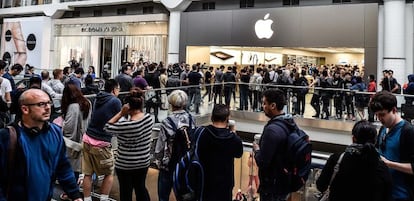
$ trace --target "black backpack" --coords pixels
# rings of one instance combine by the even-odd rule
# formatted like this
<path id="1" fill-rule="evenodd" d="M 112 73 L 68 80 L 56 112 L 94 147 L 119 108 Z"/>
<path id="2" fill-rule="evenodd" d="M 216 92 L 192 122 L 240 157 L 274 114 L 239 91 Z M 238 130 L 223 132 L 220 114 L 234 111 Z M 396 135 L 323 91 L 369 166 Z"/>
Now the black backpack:
<path id="1" fill-rule="evenodd" d="M 168 140 L 173 140 L 171 149 L 170 151 L 171 155 L 168 167 L 170 171 L 174 170 L 176 165 L 183 156 L 190 150 L 191 146 L 191 137 L 194 131 L 193 126 L 194 123 L 191 114 L 188 113 L 189 117 L 189 125 L 187 126 L 182 126 L 178 128 L 170 117 L 166 117 L 175 132 L 175 134 Z"/>
<path id="2" fill-rule="evenodd" d="M 307 180 L 310 172 L 311 166 L 311 162 L 312 144 L 310 143 L 309 136 L 301 129 L 296 125 L 293 129 L 288 127 L 285 122 L 281 119 L 275 119 L 275 123 L 284 129 L 288 134 L 286 146 L 286 161 L 281 172 L 277 173 L 279 176 L 279 185 L 284 188 L 280 190 L 284 193 L 289 193 L 298 191 L 299 189 L 303 187 Z"/>
<path id="3" fill-rule="evenodd" d="M 204 179 L 204 169 L 198 155 L 198 146 L 199 140 L 205 129 L 204 127 L 198 127 L 194 132 L 192 136 L 193 141 L 190 150 L 186 152 L 179 162 L 176 165 L 175 170 L 173 176 L 173 187 L 175 195 L 177 201 L 196 201 L 200 200 L 203 193 Z"/>
<path id="4" fill-rule="evenodd" d="M 307 82 L 306 78 L 305 78 L 301 80 L 300 86 L 303 86 L 303 88 L 300 88 L 300 94 L 305 95 L 309 92 L 309 88 L 306 86 L 309 86 L 308 81 Z"/>

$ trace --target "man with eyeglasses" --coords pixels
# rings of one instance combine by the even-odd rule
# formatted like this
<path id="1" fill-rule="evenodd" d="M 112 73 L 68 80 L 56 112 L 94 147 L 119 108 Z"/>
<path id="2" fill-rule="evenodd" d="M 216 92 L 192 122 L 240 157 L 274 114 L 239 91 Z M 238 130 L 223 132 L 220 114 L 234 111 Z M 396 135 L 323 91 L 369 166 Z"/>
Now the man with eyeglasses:
<path id="1" fill-rule="evenodd" d="M 9 129 L 5 128 L 0 130 L 0 200 L 24 200 L 29 201 L 46 200 L 50 200 L 53 195 L 54 182 L 57 179 L 64 190 L 72 200 L 81 201 L 81 195 L 72 169 L 69 161 L 66 156 L 66 148 L 61 130 L 57 125 L 48 122 L 50 118 L 52 102 L 47 94 L 43 91 L 39 89 L 30 89 L 22 93 L 19 99 L 19 103 L 22 114 L 22 119 L 18 122 L 11 125 L 16 131 L 16 135 L 10 134 Z"/>
<path id="2" fill-rule="evenodd" d="M 373 96 L 369 104 L 370 109 L 373 111 L 383 126 L 380 128 L 376 143 L 376 146 L 381 156 L 381 158 L 389 168 L 393 182 L 392 196 L 395 201 L 403 201 L 414 200 L 414 178 L 413 174 L 414 164 L 414 130 L 413 126 L 399 115 L 397 109 L 397 101 L 395 96 L 391 92 L 385 91 L 381 91 Z"/>

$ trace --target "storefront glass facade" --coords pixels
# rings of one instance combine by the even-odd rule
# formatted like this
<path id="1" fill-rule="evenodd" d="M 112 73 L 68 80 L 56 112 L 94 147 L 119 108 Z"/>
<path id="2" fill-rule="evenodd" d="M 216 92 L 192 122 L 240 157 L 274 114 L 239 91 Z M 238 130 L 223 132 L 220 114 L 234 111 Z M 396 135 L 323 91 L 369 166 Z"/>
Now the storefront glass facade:
<path id="1" fill-rule="evenodd" d="M 69 65 L 69 61 L 76 60 L 85 68 L 91 65 L 98 71 L 105 65 L 109 63 L 112 68 L 110 74 L 117 75 L 122 62 L 127 61 L 137 62 L 141 60 L 145 62 L 154 62 L 165 61 L 166 57 L 167 37 L 167 22 L 138 22 L 128 23 L 116 23 L 108 24 L 104 23 L 96 24 L 63 24 L 55 25 L 55 59 L 53 63 L 55 67 L 62 68 Z M 98 76 L 100 72 L 96 72 Z M 104 47 L 105 45 L 110 47 Z"/>

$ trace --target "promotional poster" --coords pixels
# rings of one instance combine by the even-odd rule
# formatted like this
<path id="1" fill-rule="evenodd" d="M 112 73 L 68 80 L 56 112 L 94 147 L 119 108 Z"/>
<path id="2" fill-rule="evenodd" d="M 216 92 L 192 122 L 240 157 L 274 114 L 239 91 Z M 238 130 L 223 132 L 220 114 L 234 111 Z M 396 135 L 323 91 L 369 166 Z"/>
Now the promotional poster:
<path id="1" fill-rule="evenodd" d="M 18 63 L 24 66 L 28 64 L 37 68 L 41 68 L 41 53 L 43 30 L 44 18 L 19 18 L 17 19 L 4 19 L 4 22 L 2 30 L 1 46 L 1 50 L 2 60 L 6 61 L 7 64 L 12 65 Z"/>

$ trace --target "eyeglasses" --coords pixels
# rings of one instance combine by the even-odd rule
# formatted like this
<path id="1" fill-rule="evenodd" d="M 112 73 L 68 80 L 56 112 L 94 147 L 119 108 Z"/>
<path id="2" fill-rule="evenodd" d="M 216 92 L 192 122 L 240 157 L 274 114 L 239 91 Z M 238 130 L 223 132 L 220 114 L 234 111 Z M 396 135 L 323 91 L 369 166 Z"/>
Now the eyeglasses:
<path id="1" fill-rule="evenodd" d="M 43 102 L 28 104 L 24 104 L 22 105 L 31 106 L 35 106 L 43 108 L 46 108 L 48 106 L 52 106 L 53 104 L 53 102 L 51 101 L 46 101 L 48 102 Z"/>

